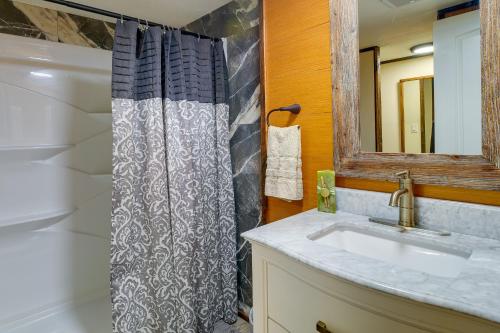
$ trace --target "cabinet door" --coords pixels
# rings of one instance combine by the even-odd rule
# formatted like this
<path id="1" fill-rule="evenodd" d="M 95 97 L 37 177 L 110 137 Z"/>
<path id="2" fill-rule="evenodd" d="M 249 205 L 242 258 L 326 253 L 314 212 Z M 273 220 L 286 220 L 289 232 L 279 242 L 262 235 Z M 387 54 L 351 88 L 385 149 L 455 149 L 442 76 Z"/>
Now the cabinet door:
<path id="1" fill-rule="evenodd" d="M 333 333 L 386 333 L 390 332 L 405 333 L 422 333 L 427 331 L 359 307 L 349 302 L 332 296 L 320 290 L 297 277 L 269 263 L 268 268 L 268 316 L 288 332 L 295 333 L 317 333 L 316 325 L 319 320 L 327 324 L 327 329 Z M 269 329 L 270 333 L 283 331 Z"/>
<path id="2" fill-rule="evenodd" d="M 288 331 L 278 324 L 273 320 L 269 318 L 268 321 L 268 333 L 289 333 Z"/>

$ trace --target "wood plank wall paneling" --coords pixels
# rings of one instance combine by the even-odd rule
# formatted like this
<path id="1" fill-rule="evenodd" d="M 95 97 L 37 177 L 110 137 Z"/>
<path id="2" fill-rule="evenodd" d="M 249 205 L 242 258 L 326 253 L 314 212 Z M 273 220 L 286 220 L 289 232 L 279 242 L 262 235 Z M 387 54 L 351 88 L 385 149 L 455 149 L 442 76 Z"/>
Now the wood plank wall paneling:
<path id="1" fill-rule="evenodd" d="M 262 47 L 263 62 L 262 71 L 264 96 L 263 101 L 263 120 L 269 109 L 294 103 L 300 103 L 303 109 L 299 115 L 295 116 L 285 113 L 274 113 L 271 117 L 271 123 L 277 126 L 300 125 L 302 129 L 302 152 L 304 187 L 304 201 L 288 202 L 274 198 L 266 198 L 264 204 L 265 222 L 271 222 L 316 207 L 316 170 L 333 169 L 332 87 L 330 65 L 329 0 L 263 0 L 263 40 Z M 417 185 L 415 189 L 416 195 L 435 198 L 493 205 L 500 205 L 500 192 L 473 190 L 439 186 Z M 343 178 L 337 177 L 337 186 L 377 191 L 390 192 L 397 188 L 397 183 L 351 178 Z M 266 132 L 263 124 L 263 154 L 265 159 Z"/>
<path id="2" fill-rule="evenodd" d="M 302 107 L 301 113 L 296 116 L 284 112 L 274 113 L 270 118 L 270 123 L 276 126 L 287 126 L 296 124 L 301 126 L 304 194 L 304 200 L 300 201 L 288 202 L 274 198 L 267 198 L 264 207 L 266 221 L 270 222 L 316 207 L 316 170 L 333 169 L 333 137 L 332 133 L 330 49 L 329 26 L 329 7 L 328 0 L 263 0 L 263 27 L 264 85 L 265 101 L 264 112 L 276 107 L 299 103 Z"/>

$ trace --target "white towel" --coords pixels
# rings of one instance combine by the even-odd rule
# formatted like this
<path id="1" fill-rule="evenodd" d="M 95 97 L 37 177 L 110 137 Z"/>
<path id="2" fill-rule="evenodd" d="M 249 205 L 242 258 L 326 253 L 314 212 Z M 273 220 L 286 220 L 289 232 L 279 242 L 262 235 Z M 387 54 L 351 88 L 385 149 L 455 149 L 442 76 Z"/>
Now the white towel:
<path id="1" fill-rule="evenodd" d="M 267 164 L 265 184 L 265 195 L 279 198 L 287 200 L 303 200 L 302 166 L 301 157 L 301 134 L 299 126 L 283 127 L 285 128 L 270 126 L 268 128 L 267 155 Z"/>

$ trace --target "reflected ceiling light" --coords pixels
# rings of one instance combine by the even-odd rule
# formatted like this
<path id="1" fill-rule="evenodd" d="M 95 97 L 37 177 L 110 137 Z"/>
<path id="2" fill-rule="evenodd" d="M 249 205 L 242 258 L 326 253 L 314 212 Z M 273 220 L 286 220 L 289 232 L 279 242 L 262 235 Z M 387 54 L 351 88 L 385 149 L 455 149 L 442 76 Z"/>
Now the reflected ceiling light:
<path id="1" fill-rule="evenodd" d="M 30 72 L 31 75 L 39 77 L 50 78 L 54 76 L 51 74 L 40 72 Z"/>
<path id="2" fill-rule="evenodd" d="M 432 53 L 434 50 L 433 43 L 431 42 L 429 43 L 427 43 L 416 45 L 410 48 L 410 51 L 414 54 L 423 54 Z"/>
<path id="3" fill-rule="evenodd" d="M 50 61 L 50 59 L 39 57 L 35 57 L 29 56 L 28 58 L 32 60 L 45 61 Z"/>

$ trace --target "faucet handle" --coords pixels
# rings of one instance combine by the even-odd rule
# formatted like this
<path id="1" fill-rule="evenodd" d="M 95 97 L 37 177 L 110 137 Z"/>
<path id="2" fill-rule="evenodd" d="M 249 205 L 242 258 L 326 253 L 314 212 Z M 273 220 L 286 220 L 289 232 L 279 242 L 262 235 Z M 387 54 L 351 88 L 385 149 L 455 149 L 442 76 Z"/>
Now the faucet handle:
<path id="1" fill-rule="evenodd" d="M 402 171 L 395 174 L 395 176 L 399 177 L 403 179 L 410 179 L 410 170 L 404 170 L 406 171 Z"/>

